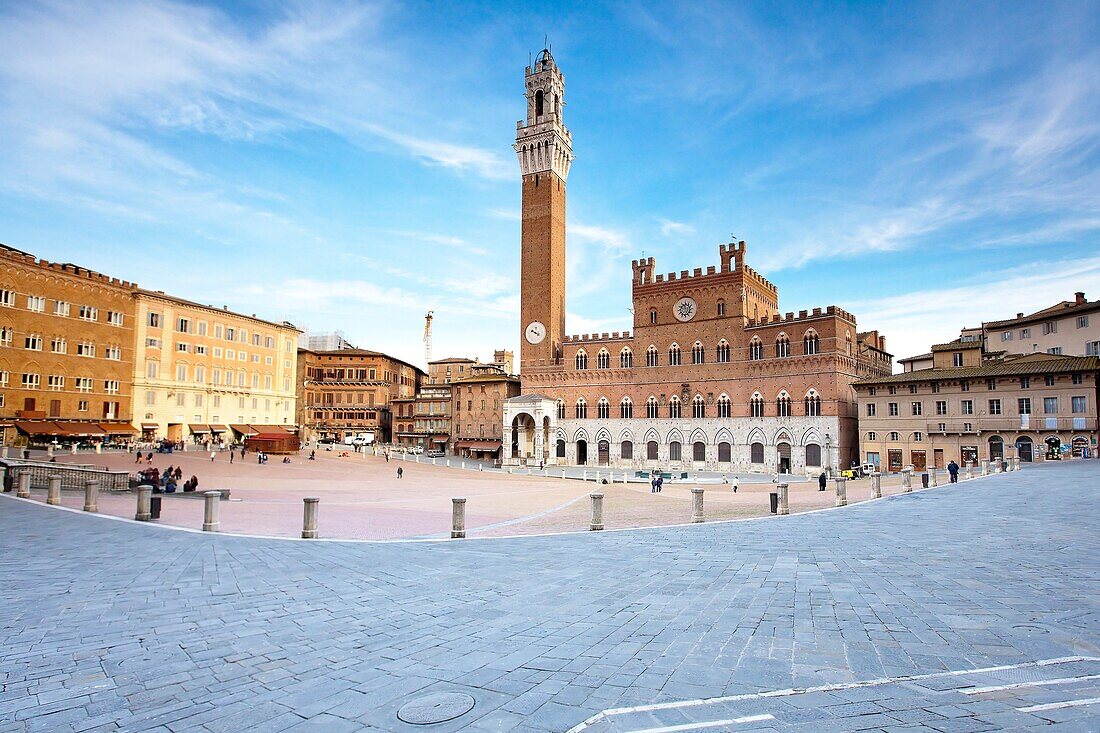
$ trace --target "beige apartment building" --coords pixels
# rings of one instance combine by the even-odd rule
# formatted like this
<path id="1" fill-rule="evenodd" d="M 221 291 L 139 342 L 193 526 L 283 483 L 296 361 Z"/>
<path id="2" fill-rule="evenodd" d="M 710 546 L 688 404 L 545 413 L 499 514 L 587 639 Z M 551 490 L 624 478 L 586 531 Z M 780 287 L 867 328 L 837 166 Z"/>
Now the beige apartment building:
<path id="1" fill-rule="evenodd" d="M 932 366 L 892 375 L 867 378 L 854 383 L 860 414 L 860 459 L 879 466 L 883 471 L 896 472 L 911 464 L 918 472 L 932 466 L 943 469 L 952 459 L 961 465 L 966 461 L 993 460 L 1018 456 L 1024 462 L 1089 457 L 1097 455 L 1097 394 L 1100 359 L 1094 356 L 1074 357 L 1039 352 L 1023 355 L 986 352 L 980 340 L 957 341 L 932 347 Z"/>
<path id="2" fill-rule="evenodd" d="M 981 329 L 988 350 L 1001 350 L 1009 354 L 1026 354 L 1039 352 L 1072 356 L 1100 356 L 1100 301 L 1087 301 L 1084 292 L 1076 292 L 1073 300 L 1067 300 L 1031 314 L 1018 313 L 1015 318 L 983 323 Z"/>
<path id="3" fill-rule="evenodd" d="M 277 323 L 173 297 L 159 291 L 137 290 L 134 294 L 136 356 L 133 363 L 134 421 L 145 441 L 165 439 L 175 442 L 229 444 L 256 432 L 255 427 L 284 426 L 293 430 L 295 415 L 298 328 L 286 322 Z"/>
<path id="4" fill-rule="evenodd" d="M 132 293 L 138 286 L 70 263 L 51 262 L 0 244 L 0 438 L 4 444 L 96 442 L 127 439 L 132 435 L 131 414 L 134 305 Z"/>

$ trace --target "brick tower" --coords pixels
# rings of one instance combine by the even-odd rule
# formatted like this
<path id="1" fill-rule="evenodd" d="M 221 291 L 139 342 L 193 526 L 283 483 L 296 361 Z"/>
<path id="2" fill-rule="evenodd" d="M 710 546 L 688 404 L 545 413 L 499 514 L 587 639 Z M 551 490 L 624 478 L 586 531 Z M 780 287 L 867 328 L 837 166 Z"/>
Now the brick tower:
<path id="1" fill-rule="evenodd" d="M 514 148 L 518 155 L 522 176 L 521 268 L 521 368 L 527 362 L 560 359 L 565 329 L 565 253 L 566 181 L 573 157 L 570 133 L 563 123 L 564 79 L 549 50 L 544 48 L 532 66 L 525 69 L 527 120 L 517 122 L 517 136 Z"/>

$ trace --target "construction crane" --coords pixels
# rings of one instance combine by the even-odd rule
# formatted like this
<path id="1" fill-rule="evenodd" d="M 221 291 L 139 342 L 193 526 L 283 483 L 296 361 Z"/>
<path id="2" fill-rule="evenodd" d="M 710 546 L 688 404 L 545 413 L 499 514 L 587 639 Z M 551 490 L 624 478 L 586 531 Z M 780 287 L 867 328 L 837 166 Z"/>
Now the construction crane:
<path id="1" fill-rule="evenodd" d="M 429 310 L 426 314 L 425 319 L 425 324 L 423 340 L 424 341 L 425 357 L 426 365 L 431 362 L 432 354 L 431 327 L 432 329 L 433 310 Z"/>

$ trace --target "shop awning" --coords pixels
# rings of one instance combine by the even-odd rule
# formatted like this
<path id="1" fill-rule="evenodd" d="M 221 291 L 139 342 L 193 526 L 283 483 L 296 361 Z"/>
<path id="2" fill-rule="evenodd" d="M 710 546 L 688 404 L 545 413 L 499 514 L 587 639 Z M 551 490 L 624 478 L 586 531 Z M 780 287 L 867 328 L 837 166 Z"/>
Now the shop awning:
<path id="1" fill-rule="evenodd" d="M 445 436 L 443 437 L 435 437 L 431 438 L 431 442 L 436 443 L 446 443 L 448 439 L 449 438 Z"/>
<path id="2" fill-rule="evenodd" d="M 249 437 L 255 440 L 285 440 L 291 435 L 285 431 L 281 431 L 279 432 L 264 432 L 258 433 Z"/>
<path id="3" fill-rule="evenodd" d="M 57 422 L 58 427 L 64 432 L 63 434 L 73 437 L 102 437 L 106 432 L 96 423 L 73 421 Z"/>
<path id="4" fill-rule="evenodd" d="M 209 426 L 212 433 L 224 433 L 229 431 L 228 427 L 221 425 L 213 425 L 213 424 Z"/>
<path id="5" fill-rule="evenodd" d="M 113 435 L 135 434 L 137 431 L 133 426 L 123 423 L 104 423 L 98 423 L 99 427 L 107 433 Z"/>
<path id="6" fill-rule="evenodd" d="M 243 436 L 248 437 L 256 434 L 256 431 L 252 429 L 250 425 L 236 424 L 231 424 L 230 427 L 232 430 L 243 435 Z"/>
<path id="7" fill-rule="evenodd" d="M 464 448 L 481 451 L 495 451 L 501 447 L 501 440 L 465 440 L 463 441 L 458 441 L 455 445 L 456 448 Z"/>
<path id="8" fill-rule="evenodd" d="M 150 423 L 144 422 L 140 424 L 143 431 L 154 430 L 159 429 L 159 424 L 155 423 Z"/>
<path id="9" fill-rule="evenodd" d="M 210 426 L 205 424 L 189 424 L 190 431 L 194 434 L 205 434 L 210 432 Z"/>
<path id="10" fill-rule="evenodd" d="M 59 426 L 52 422 L 39 422 L 15 421 L 14 426 L 20 431 L 29 435 L 36 435 L 59 436 L 67 435 L 66 431 L 62 430 Z"/>
<path id="11" fill-rule="evenodd" d="M 281 437 L 285 437 L 290 434 L 283 426 L 277 425 L 251 425 L 249 426 L 255 434 L 273 434 Z"/>

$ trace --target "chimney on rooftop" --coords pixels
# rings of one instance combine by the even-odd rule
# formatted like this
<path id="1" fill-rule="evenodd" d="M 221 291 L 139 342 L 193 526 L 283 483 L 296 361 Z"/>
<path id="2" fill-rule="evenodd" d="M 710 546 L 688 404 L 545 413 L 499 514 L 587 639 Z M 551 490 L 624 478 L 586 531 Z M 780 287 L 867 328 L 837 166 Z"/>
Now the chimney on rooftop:
<path id="1" fill-rule="evenodd" d="M 1024 314 L 1023 312 L 1018 312 L 1016 318 L 1019 319 L 1023 318 Z"/>
<path id="2" fill-rule="evenodd" d="M 1077 304 L 1082 304 L 1086 302 L 1085 297 L 1085 293 L 1080 291 L 1075 293 L 1075 299 Z"/>

